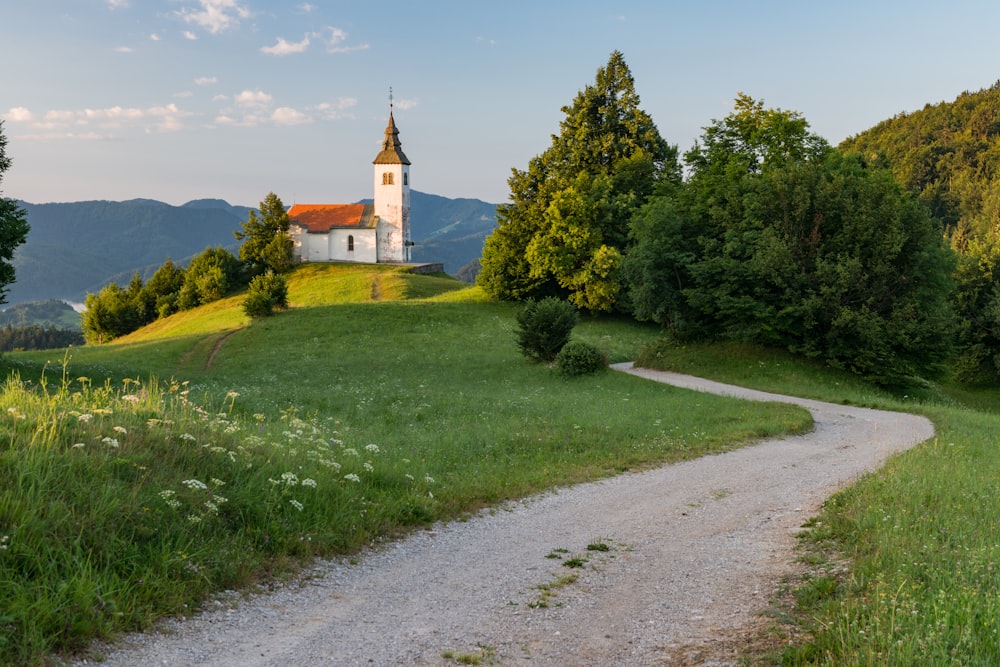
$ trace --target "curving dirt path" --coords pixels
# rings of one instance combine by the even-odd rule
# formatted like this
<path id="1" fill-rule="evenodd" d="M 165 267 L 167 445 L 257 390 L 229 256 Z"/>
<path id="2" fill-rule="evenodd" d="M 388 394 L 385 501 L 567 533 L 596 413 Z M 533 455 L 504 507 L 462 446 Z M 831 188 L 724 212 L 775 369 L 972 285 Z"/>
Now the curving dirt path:
<path id="1" fill-rule="evenodd" d="M 308 581 L 242 602 L 235 594 L 191 620 L 166 622 L 163 633 L 131 636 L 105 654 L 103 665 L 201 665 L 219 667 L 326 665 L 451 665 L 475 655 L 488 665 L 736 665 L 738 639 L 767 606 L 782 576 L 791 571 L 795 533 L 827 496 L 865 471 L 878 467 L 888 456 L 934 436 L 932 424 L 923 417 L 864 409 L 769 394 L 675 374 L 651 371 L 621 364 L 616 369 L 687 388 L 758 400 L 787 401 L 810 409 L 817 425 L 813 432 L 644 472 L 560 490 L 482 514 L 469 521 L 436 526 L 367 555 L 354 565 L 346 561 L 319 564 Z M 608 551 L 588 549 L 588 545 L 604 545 Z M 566 567 L 574 557 L 583 567 Z"/>

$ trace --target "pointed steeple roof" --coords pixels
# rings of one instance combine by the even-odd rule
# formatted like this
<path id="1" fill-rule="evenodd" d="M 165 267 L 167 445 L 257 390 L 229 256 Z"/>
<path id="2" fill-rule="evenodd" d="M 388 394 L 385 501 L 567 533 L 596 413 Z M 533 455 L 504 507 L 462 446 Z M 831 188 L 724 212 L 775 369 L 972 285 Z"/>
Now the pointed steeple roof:
<path id="1" fill-rule="evenodd" d="M 387 126 L 385 130 L 385 137 L 382 143 L 382 150 L 374 159 L 373 164 L 399 164 L 410 165 L 410 162 L 401 149 L 401 143 L 398 136 L 399 132 L 395 125 L 391 110 Z"/>

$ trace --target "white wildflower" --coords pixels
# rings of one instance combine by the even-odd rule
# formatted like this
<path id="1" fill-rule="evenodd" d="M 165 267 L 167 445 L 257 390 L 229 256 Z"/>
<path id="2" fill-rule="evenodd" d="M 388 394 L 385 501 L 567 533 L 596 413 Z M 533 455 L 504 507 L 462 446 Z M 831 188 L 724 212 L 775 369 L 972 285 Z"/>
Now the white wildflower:
<path id="1" fill-rule="evenodd" d="M 192 435 L 188 433 L 183 433 L 178 437 L 182 440 L 188 441 L 192 441 L 192 442 L 196 440 L 195 436 Z"/>
<path id="2" fill-rule="evenodd" d="M 374 466 L 369 462 L 365 462 L 363 465 L 364 469 L 368 472 L 372 472 L 374 470 Z"/>
<path id="3" fill-rule="evenodd" d="M 76 418 L 80 422 L 87 423 L 93 420 L 93 414 L 87 413 L 83 413 L 85 414 L 81 414 Z"/>
<path id="4" fill-rule="evenodd" d="M 365 446 L 365 448 L 368 452 L 374 453 L 378 453 L 380 452 L 380 448 L 375 444 L 369 444 Z"/>
<path id="5" fill-rule="evenodd" d="M 349 473 L 344 476 L 344 479 L 350 481 L 356 482 L 360 482 L 361 481 L 359 476 L 358 475 L 353 473 Z"/>
<path id="6" fill-rule="evenodd" d="M 120 426 L 114 426 L 112 430 L 123 435 L 127 435 L 127 431 L 124 427 Z"/>
<path id="7" fill-rule="evenodd" d="M 281 480 L 288 486 L 295 486 L 298 482 L 298 478 L 294 473 L 290 472 L 286 472 L 281 475 Z"/>
<path id="8" fill-rule="evenodd" d="M 208 486 L 199 480 L 195 479 L 189 479 L 181 482 L 181 484 L 193 490 L 207 490 Z"/>
<path id="9" fill-rule="evenodd" d="M 224 486 L 225 484 L 226 483 L 222 480 L 217 478 L 211 478 L 211 482 L 213 486 L 218 487 Z"/>
<path id="10" fill-rule="evenodd" d="M 317 488 L 317 482 L 310 478 L 306 478 L 301 481 L 301 485 L 305 487 L 313 488 Z"/>
<path id="11" fill-rule="evenodd" d="M 72 445 L 72 448 L 81 448 L 85 447 L 85 443 L 76 443 Z"/>
<path id="12" fill-rule="evenodd" d="M 299 511 L 301 512 L 303 509 L 303 504 L 295 499 L 292 499 L 288 502 Z"/>
<path id="13" fill-rule="evenodd" d="M 113 448 L 119 448 L 119 443 L 117 439 L 109 437 L 104 437 L 101 442 L 108 445 Z"/>

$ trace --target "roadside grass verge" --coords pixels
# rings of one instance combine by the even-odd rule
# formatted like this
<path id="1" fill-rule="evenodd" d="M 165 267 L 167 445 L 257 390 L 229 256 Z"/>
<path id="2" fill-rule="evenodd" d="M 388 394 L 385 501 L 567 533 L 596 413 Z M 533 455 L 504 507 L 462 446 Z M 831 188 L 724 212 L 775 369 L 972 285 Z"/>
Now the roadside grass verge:
<path id="1" fill-rule="evenodd" d="M 343 304 L 296 308 L 233 330 L 218 328 L 198 334 L 70 350 L 14 354 L 3 357 L 16 371 L 0 396 L 0 664 L 41 664 L 48 654 L 84 650 L 90 640 L 149 625 L 158 616 L 192 612 L 210 593 L 288 574 L 313 557 L 349 554 L 433 521 L 460 518 L 488 506 L 551 488 L 738 447 L 757 438 L 810 428 L 809 414 L 790 405 L 752 403 L 680 390 L 610 371 L 568 381 L 548 367 L 529 363 L 515 349 L 514 306 L 439 297 L 433 300 Z M 600 347 L 613 360 L 628 359 L 657 332 L 633 323 L 584 319 L 573 335 Z"/>
<path id="2" fill-rule="evenodd" d="M 775 629 L 770 644 L 786 646 L 747 657 L 754 664 L 815 665 L 1000 665 L 1000 540 L 995 529 L 1000 522 L 1000 450 L 997 446 L 1000 425 L 995 390 L 941 385 L 895 395 L 779 352 L 746 346 L 715 346 L 655 346 L 642 355 L 645 364 L 770 391 L 924 414 L 935 422 L 936 438 L 891 458 L 886 466 L 831 497 L 802 533 L 800 554 L 809 571 L 794 587 L 793 625 Z"/>

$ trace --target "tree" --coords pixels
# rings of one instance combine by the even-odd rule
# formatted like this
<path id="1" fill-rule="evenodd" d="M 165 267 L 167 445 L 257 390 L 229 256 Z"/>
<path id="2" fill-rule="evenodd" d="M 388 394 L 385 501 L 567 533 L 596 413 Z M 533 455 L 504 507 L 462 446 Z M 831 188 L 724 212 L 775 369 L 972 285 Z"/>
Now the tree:
<path id="1" fill-rule="evenodd" d="M 192 259 L 184 273 L 184 279 L 178 296 L 177 305 L 178 310 L 187 310 L 222 298 L 232 291 L 246 284 L 243 277 L 241 263 L 233 254 L 221 247 L 206 249 Z"/>
<path id="2" fill-rule="evenodd" d="M 635 211 L 646 201 L 658 181 L 680 181 L 677 149 L 663 141 L 650 117 L 640 109 L 632 75 L 620 52 L 613 52 L 606 66 L 598 70 L 596 82 L 578 93 L 572 106 L 562 107 L 565 117 L 548 150 L 530 160 L 526 170 L 514 169 L 508 183 L 511 189 L 510 202 L 497 208 L 498 226 L 484 244 L 481 270 L 476 280 L 489 295 L 509 301 L 562 295 L 581 308 L 597 311 L 613 310 L 619 304 L 621 287 L 619 266 L 629 247 L 628 222 Z"/>
<path id="3" fill-rule="evenodd" d="M 828 148 L 797 113 L 763 109 L 763 104 L 741 95 L 733 114 L 707 128 L 703 140 L 688 154 L 692 174 L 685 186 L 653 198 L 632 223 L 635 244 L 623 272 L 632 280 L 631 299 L 635 316 L 670 326 L 679 337 L 714 337 L 777 346 L 845 368 L 882 384 L 897 384 L 941 373 L 950 354 L 955 321 L 950 302 L 953 258 L 933 217 L 886 172 Z"/>
<path id="4" fill-rule="evenodd" d="M 252 275 L 257 275 L 269 270 L 280 273 L 290 269 L 293 255 L 293 242 L 288 234 L 290 221 L 285 207 L 279 198 L 272 191 L 260 204 L 260 216 L 253 210 L 249 211 L 248 219 L 242 226 L 242 231 L 234 232 L 236 239 L 243 241 L 239 253 L 239 259 L 249 266 Z"/>
<path id="5" fill-rule="evenodd" d="M 242 305 L 245 314 L 252 318 L 266 317 L 272 315 L 276 309 L 286 309 L 288 305 L 287 296 L 288 292 L 286 282 L 283 277 L 273 272 L 269 272 L 252 278 L 247 293 Z"/>
<path id="6" fill-rule="evenodd" d="M 13 256 L 16 248 L 25 242 L 30 228 L 26 219 L 26 212 L 18 206 L 17 201 L 2 196 L 2 186 L 0 189 L 0 303 L 6 303 L 7 286 L 15 281 L 15 269 L 13 263 Z M 12 161 L 6 154 L 7 141 L 3 131 L 3 122 L 0 120 L 0 187 L 5 172 L 11 167 Z"/>

